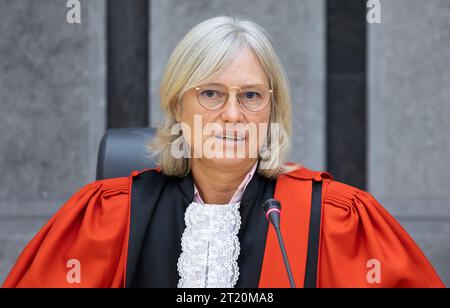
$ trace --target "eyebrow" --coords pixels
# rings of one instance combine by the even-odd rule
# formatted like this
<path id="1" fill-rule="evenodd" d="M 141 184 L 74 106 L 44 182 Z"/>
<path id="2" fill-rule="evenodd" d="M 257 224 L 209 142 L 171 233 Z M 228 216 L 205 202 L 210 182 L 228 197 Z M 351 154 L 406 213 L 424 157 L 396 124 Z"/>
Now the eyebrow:
<path id="1" fill-rule="evenodd" d="M 268 87 L 269 89 L 270 87 L 270 85 L 262 82 L 249 83 L 240 85 L 238 84 L 232 85 L 228 85 L 224 83 L 218 82 L 210 82 L 205 84 L 218 84 L 223 85 L 228 88 L 233 86 L 237 86 L 238 87 L 243 88 L 256 85 L 263 85 Z"/>

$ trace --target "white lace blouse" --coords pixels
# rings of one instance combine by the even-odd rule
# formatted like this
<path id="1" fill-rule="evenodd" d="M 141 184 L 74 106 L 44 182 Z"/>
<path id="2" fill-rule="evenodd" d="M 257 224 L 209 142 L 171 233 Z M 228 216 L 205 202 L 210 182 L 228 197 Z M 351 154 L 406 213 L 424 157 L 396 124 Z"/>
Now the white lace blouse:
<path id="1" fill-rule="evenodd" d="M 248 174 L 235 193 L 229 204 L 204 204 L 199 195 L 198 191 L 194 185 L 195 196 L 194 201 L 190 204 L 185 213 L 185 222 L 186 226 L 182 238 L 182 252 L 178 261 L 178 270 L 180 277 L 178 288 L 231 288 L 235 286 L 239 276 L 239 270 L 237 261 L 240 251 L 240 246 L 238 235 L 241 223 L 241 219 L 239 210 L 241 198 L 246 187 L 250 181 L 256 169 L 256 164 Z"/>

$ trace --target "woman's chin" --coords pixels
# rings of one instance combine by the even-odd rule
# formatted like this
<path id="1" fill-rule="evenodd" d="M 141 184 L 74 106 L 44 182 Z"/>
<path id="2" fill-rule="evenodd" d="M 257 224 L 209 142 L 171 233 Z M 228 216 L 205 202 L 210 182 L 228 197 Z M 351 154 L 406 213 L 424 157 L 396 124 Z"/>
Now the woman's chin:
<path id="1" fill-rule="evenodd" d="M 225 158 L 213 158 L 209 159 L 210 163 L 214 164 L 215 165 L 219 168 L 227 168 L 225 169 L 234 168 L 240 168 L 248 166 L 252 162 L 256 162 L 256 158 L 236 158 L 238 157 L 231 158 L 227 158 L 223 157 Z"/>

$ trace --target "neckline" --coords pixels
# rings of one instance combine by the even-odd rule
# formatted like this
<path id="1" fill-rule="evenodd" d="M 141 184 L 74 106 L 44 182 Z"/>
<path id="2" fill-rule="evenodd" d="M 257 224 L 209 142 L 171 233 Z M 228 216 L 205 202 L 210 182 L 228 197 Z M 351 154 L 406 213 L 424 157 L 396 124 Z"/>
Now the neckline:
<path id="1" fill-rule="evenodd" d="M 254 175 L 257 170 L 258 166 L 258 162 L 256 162 L 248 173 L 246 174 L 244 178 L 238 186 L 227 204 L 236 203 L 240 203 L 240 201 L 247 187 Z M 194 200 L 198 200 L 199 202 L 197 203 L 202 203 L 206 204 L 201 197 L 197 187 L 194 182 Z M 214 205 L 216 204 L 211 204 Z"/>
<path id="2" fill-rule="evenodd" d="M 247 186 L 240 201 L 240 205 L 243 205 L 252 201 L 256 196 L 258 192 L 258 187 L 262 185 L 267 179 L 260 175 L 256 170 L 253 176 Z M 194 198 L 194 188 L 193 181 L 192 172 L 189 172 L 188 175 L 182 178 L 178 178 L 178 185 L 187 204 L 187 206 L 193 202 Z"/>
<path id="3" fill-rule="evenodd" d="M 237 203 L 219 204 L 201 203 L 193 201 L 189 204 L 189 206 L 193 205 L 192 206 L 208 208 L 229 208 L 240 207 L 238 206 L 242 203 L 238 202 Z"/>

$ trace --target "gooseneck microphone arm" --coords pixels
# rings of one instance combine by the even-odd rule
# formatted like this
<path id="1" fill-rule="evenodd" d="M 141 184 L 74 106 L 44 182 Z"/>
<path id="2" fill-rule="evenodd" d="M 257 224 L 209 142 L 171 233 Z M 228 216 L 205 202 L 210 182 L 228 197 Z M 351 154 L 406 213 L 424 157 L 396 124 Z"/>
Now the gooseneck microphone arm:
<path id="1" fill-rule="evenodd" d="M 291 288 L 295 288 L 295 285 L 292 273 L 288 259 L 282 236 L 280 227 L 280 223 L 281 205 L 279 201 L 275 199 L 269 199 L 264 202 L 263 207 L 266 217 L 271 223 L 275 229 L 280 247 L 282 254 L 285 266 L 288 276 Z"/>

